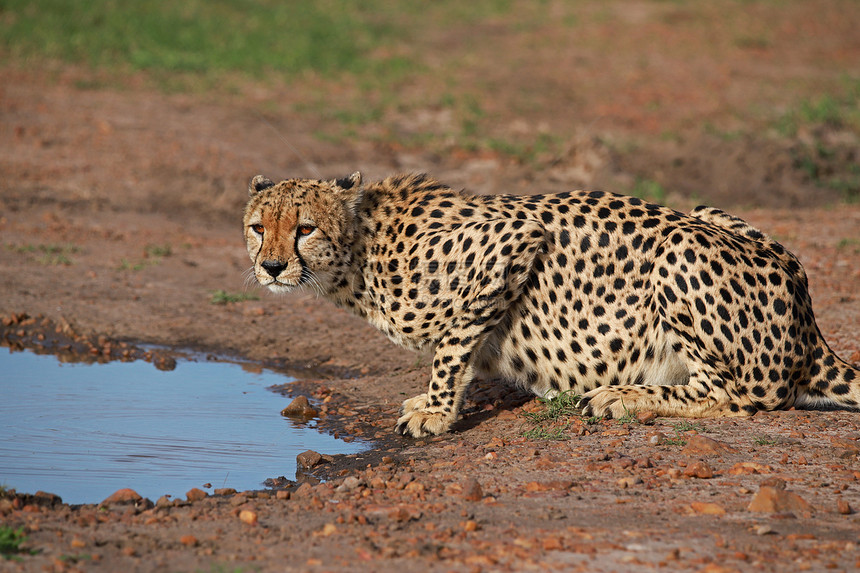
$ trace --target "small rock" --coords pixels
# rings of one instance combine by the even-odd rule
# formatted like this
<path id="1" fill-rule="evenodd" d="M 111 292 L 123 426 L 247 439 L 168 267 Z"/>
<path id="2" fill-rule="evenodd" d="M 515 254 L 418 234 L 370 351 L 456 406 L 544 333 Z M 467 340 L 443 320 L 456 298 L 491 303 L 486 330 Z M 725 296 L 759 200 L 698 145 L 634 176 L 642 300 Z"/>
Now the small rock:
<path id="1" fill-rule="evenodd" d="M 691 502 L 690 507 L 692 512 L 697 514 L 708 515 L 725 515 L 726 511 L 723 507 L 715 503 L 705 502 Z"/>
<path id="2" fill-rule="evenodd" d="M 688 439 L 687 444 L 681 452 L 686 455 L 700 455 L 702 454 L 717 455 L 728 453 L 733 453 L 737 451 L 736 449 L 716 440 L 699 435 L 691 435 Z"/>
<path id="3" fill-rule="evenodd" d="M 180 537 L 180 542 L 184 545 L 189 547 L 198 545 L 199 541 L 195 536 L 190 534 L 187 534 Z"/>
<path id="4" fill-rule="evenodd" d="M 778 490 L 786 490 L 786 483 L 784 479 L 777 477 L 771 477 L 763 480 L 759 485 L 762 486 L 768 486 Z"/>
<path id="5" fill-rule="evenodd" d="M 740 462 L 733 465 L 727 472 L 728 474 L 733 475 L 761 474 L 770 473 L 774 470 L 771 466 L 754 462 Z"/>
<path id="6" fill-rule="evenodd" d="M 653 421 L 657 417 L 655 413 L 651 411 L 642 411 L 637 413 L 636 417 L 637 421 L 641 424 L 647 424 Z"/>
<path id="7" fill-rule="evenodd" d="M 278 490 L 276 493 L 276 499 L 281 500 L 289 500 L 291 497 L 291 492 L 287 490 Z"/>
<path id="8" fill-rule="evenodd" d="M 463 530 L 467 532 L 473 532 L 478 530 L 479 526 L 477 522 L 473 520 L 468 520 L 463 523 Z"/>
<path id="9" fill-rule="evenodd" d="M 814 510 L 812 505 L 795 493 L 770 486 L 762 486 L 753 498 L 748 506 L 748 510 L 754 512 L 778 513 L 797 512 L 803 514 L 811 514 Z"/>
<path id="10" fill-rule="evenodd" d="M 640 477 L 636 476 L 626 477 L 620 478 L 616 481 L 616 485 L 622 489 L 626 489 L 642 483 L 644 482 Z"/>
<path id="11" fill-rule="evenodd" d="M 198 488 L 193 488 L 186 493 L 186 497 L 187 501 L 192 502 L 199 501 L 208 497 L 208 493 Z"/>
<path id="12" fill-rule="evenodd" d="M 347 476 L 343 481 L 335 490 L 339 492 L 351 491 L 363 484 L 363 480 L 355 476 Z"/>
<path id="13" fill-rule="evenodd" d="M 320 532 L 320 535 L 326 537 L 333 535 L 337 532 L 337 526 L 333 523 L 326 523 L 323 528 Z"/>
<path id="14" fill-rule="evenodd" d="M 161 495 L 163 496 L 159 497 L 156 503 L 156 507 L 161 508 L 167 507 L 171 505 L 170 495 Z"/>
<path id="15" fill-rule="evenodd" d="M 290 404 L 281 411 L 282 416 L 305 418 L 310 418 L 318 415 L 318 411 L 311 406 L 306 396 L 297 396 Z"/>
<path id="16" fill-rule="evenodd" d="M 659 445 L 665 442 L 666 437 L 663 433 L 659 432 L 654 432 L 648 436 L 648 443 L 651 445 Z"/>
<path id="17" fill-rule="evenodd" d="M 297 455 L 297 463 L 305 469 L 310 469 L 318 465 L 322 462 L 322 455 L 312 450 L 308 450 Z"/>
<path id="18" fill-rule="evenodd" d="M 839 514 L 845 515 L 849 515 L 853 513 L 853 511 L 849 503 L 841 498 L 837 498 L 837 510 Z"/>
<path id="19" fill-rule="evenodd" d="M 463 491 L 463 498 L 467 501 L 480 501 L 483 497 L 483 491 L 478 481 L 474 477 L 470 477 L 465 480 L 462 487 Z"/>
<path id="20" fill-rule="evenodd" d="M 775 534 L 775 531 L 770 525 L 764 524 L 756 527 L 755 531 L 756 535 L 761 536 L 771 534 Z"/>
<path id="21" fill-rule="evenodd" d="M 135 491 L 128 488 L 124 488 L 119 490 L 118 490 L 102 501 L 101 505 L 120 504 L 136 504 L 144 499 Z"/>
<path id="22" fill-rule="evenodd" d="M 39 490 L 32 496 L 36 499 L 33 500 L 39 505 L 48 505 L 53 506 L 62 504 L 62 500 L 61 497 L 55 494 Z"/>
<path id="23" fill-rule="evenodd" d="M 236 494 L 238 492 L 233 488 L 217 488 L 212 492 L 216 495 L 223 496 L 228 496 Z"/>
<path id="24" fill-rule="evenodd" d="M 258 521 L 258 517 L 257 513 L 251 510 L 242 510 L 239 514 L 240 521 L 249 525 L 256 525 Z"/>
<path id="25" fill-rule="evenodd" d="M 708 479 L 712 478 L 714 474 L 712 469 L 706 462 L 699 461 L 687 466 L 683 473 L 685 476 L 703 479 Z"/>
<path id="26" fill-rule="evenodd" d="M 313 491 L 313 486 L 309 483 L 305 482 L 300 485 L 296 489 L 292 494 L 293 497 L 298 498 L 303 498 L 309 496 Z"/>

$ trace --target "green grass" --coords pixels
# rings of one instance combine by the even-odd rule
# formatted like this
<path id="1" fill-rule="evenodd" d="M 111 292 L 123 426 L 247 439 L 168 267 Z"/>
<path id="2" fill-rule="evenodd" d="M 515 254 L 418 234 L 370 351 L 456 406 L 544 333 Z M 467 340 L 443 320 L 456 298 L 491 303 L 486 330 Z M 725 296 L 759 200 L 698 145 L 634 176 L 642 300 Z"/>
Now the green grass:
<path id="1" fill-rule="evenodd" d="M 692 422 L 688 420 L 684 420 L 679 422 L 672 424 L 672 426 L 676 433 L 681 433 L 691 431 L 695 431 L 699 433 L 706 433 L 710 431 L 707 428 L 701 424 L 697 422 Z"/>
<path id="2" fill-rule="evenodd" d="M 622 400 L 622 406 L 624 410 L 624 415 L 616 419 L 617 422 L 622 424 L 627 423 L 632 423 L 637 421 L 638 410 L 632 410 L 628 409 L 626 405 L 624 405 Z"/>
<path id="3" fill-rule="evenodd" d="M 527 439 L 535 441 L 550 440 L 559 441 L 568 439 L 567 431 L 568 427 L 567 423 L 564 426 L 552 428 L 546 428 L 542 426 L 537 426 L 523 432 L 521 435 Z"/>
<path id="4" fill-rule="evenodd" d="M 0 22 L 0 46 L 18 59 L 43 58 L 87 64 L 96 67 L 173 72 L 202 73 L 236 71 L 258 77 L 273 71 L 292 76 L 307 70 L 330 74 L 346 71 L 357 73 L 370 71 L 385 61 L 367 59 L 368 53 L 395 32 L 390 24 L 375 17 L 373 0 L 359 3 L 342 0 L 311 2 L 272 0 L 232 0 L 169 2 L 158 0 L 3 0 L 2 11 L 5 17 Z"/>
<path id="5" fill-rule="evenodd" d="M 567 431 L 570 425 L 567 420 L 578 413 L 578 406 L 581 396 L 575 394 L 571 391 L 566 391 L 551 399 L 540 398 L 543 408 L 535 412 L 526 412 L 522 415 L 534 426 L 522 433 L 523 437 L 532 440 L 567 440 Z"/>
<path id="6" fill-rule="evenodd" d="M 836 247 L 839 250 L 853 250 L 854 254 L 860 253 L 860 239 L 852 237 L 847 237 L 839 240 Z"/>
<path id="7" fill-rule="evenodd" d="M 0 526 L 0 556 L 6 559 L 13 558 L 17 554 L 26 551 L 21 548 L 22 543 L 27 539 L 23 532 L 23 528 L 16 529 L 6 526 Z"/>
<path id="8" fill-rule="evenodd" d="M 7 244 L 6 249 L 22 254 L 27 254 L 31 255 L 34 261 L 40 264 L 48 266 L 65 265 L 72 265 L 73 261 L 70 255 L 80 252 L 80 248 L 74 245 L 68 244 L 37 244 L 15 245 Z"/>
<path id="9" fill-rule="evenodd" d="M 557 421 L 563 418 L 569 417 L 578 413 L 578 405 L 582 397 L 575 394 L 571 391 L 566 391 L 551 399 L 543 398 L 538 399 L 542 402 L 544 408 L 536 412 L 526 412 L 522 414 L 526 419 L 535 424 L 539 424 L 548 421 Z"/>
<path id="10" fill-rule="evenodd" d="M 685 432 L 694 431 L 698 433 L 706 433 L 710 431 L 707 428 L 698 422 L 692 422 L 688 420 L 683 420 L 671 425 L 675 433 L 675 437 L 667 438 L 663 443 L 666 445 L 670 445 L 683 446 L 687 444 L 687 440 L 683 435 Z"/>
<path id="11" fill-rule="evenodd" d="M 170 256 L 172 255 L 172 247 L 168 244 L 163 245 L 147 245 L 144 250 L 146 257 L 160 258 Z"/>
<path id="12" fill-rule="evenodd" d="M 163 258 L 171 256 L 173 252 L 170 244 L 158 245 L 149 244 L 144 247 L 143 258 L 140 260 L 134 261 L 124 258 L 121 259 L 117 269 L 123 271 L 140 271 L 148 267 L 159 264 Z"/>
<path id="13" fill-rule="evenodd" d="M 462 52 L 474 40 L 469 34 L 473 26 L 483 26 L 494 20 L 518 34 L 527 33 L 551 18 L 540 4 L 515 3 L 510 0 L 439 1 L 428 4 L 385 0 L 304 2 L 296 0 L 191 0 L 174 4 L 160 0 L 0 0 L 0 58 L 13 65 L 57 69 L 56 63 L 71 63 L 97 72 L 75 80 L 82 90 L 121 85 L 132 74 L 163 90 L 231 94 L 242 93 L 246 85 L 260 84 L 280 90 L 289 85 L 288 97 L 278 97 L 274 114 L 284 105 L 323 121 L 314 134 L 320 140 L 340 142 L 357 138 L 441 151 L 459 148 L 468 151 L 489 151 L 527 163 L 556 144 L 544 135 L 532 134 L 523 137 L 497 133 L 499 122 L 482 107 L 487 87 L 451 73 L 462 65 Z M 402 128 L 397 118 L 410 117 L 415 110 L 450 109 L 453 115 L 450 125 L 430 124 Z M 446 30 L 456 39 L 437 50 L 439 30 Z M 433 88 L 409 91 L 420 82 Z"/>
<path id="14" fill-rule="evenodd" d="M 687 444 L 687 440 L 683 438 L 676 434 L 676 436 L 672 438 L 667 438 L 663 443 L 666 445 L 670 445 L 683 446 Z"/>
<path id="15" fill-rule="evenodd" d="M 0 7 L 0 52 L 18 61 L 62 61 L 122 72 L 141 70 L 158 74 L 225 75 L 238 73 L 251 79 L 272 75 L 285 79 L 297 78 L 309 72 L 331 77 L 345 73 L 364 77 L 377 76 L 383 81 L 414 72 L 418 62 L 405 49 L 414 35 L 429 25 L 466 24 L 511 11 L 509 0 L 476 0 L 470 3 L 443 1 L 430 4 L 394 2 L 383 0 L 324 0 L 313 2 L 294 0 L 187 0 L 181 3 L 153 0 L 1 0 Z"/>
<path id="16" fill-rule="evenodd" d="M 259 298 L 256 294 L 250 293 L 230 293 L 221 289 L 211 292 L 210 302 L 211 304 L 224 305 L 224 304 L 240 302 L 252 300 L 259 300 Z"/>
<path id="17" fill-rule="evenodd" d="M 766 435 L 759 435 L 753 440 L 755 445 L 774 445 L 778 443 L 778 441 L 770 436 Z"/>

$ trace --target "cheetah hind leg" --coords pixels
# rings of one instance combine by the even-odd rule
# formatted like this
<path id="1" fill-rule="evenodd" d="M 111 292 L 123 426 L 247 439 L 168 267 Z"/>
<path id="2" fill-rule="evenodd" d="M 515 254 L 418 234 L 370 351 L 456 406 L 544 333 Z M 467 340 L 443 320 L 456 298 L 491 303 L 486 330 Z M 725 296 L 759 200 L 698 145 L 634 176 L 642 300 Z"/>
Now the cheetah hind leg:
<path id="1" fill-rule="evenodd" d="M 741 407 L 731 408 L 731 400 L 718 398 L 700 390 L 695 383 L 678 385 L 664 386 L 630 385 L 626 386 L 599 387 L 585 394 L 580 403 L 584 415 L 618 419 L 643 411 L 650 411 L 659 416 L 699 418 L 748 416 L 756 411 Z"/>

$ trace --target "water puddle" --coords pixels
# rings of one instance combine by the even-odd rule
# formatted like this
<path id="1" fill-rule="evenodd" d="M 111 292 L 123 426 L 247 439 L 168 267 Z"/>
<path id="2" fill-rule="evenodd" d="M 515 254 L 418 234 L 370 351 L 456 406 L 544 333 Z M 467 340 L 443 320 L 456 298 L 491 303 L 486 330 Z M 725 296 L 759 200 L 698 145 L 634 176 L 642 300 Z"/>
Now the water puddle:
<path id="1" fill-rule="evenodd" d="M 104 364 L 61 363 L 55 356 L 0 349 L 0 485 L 31 493 L 41 490 L 60 495 L 66 503 L 97 503 L 118 489 L 128 487 L 153 500 L 164 494 L 181 497 L 190 489 L 212 483 L 212 488 L 261 489 L 264 478 L 295 475 L 297 454 L 309 449 L 328 454 L 359 452 L 362 444 L 343 442 L 279 415 L 290 400 L 266 388 L 290 381 L 286 376 L 269 371 L 249 372 L 238 364 L 227 362 L 180 360 L 173 371 L 160 371 L 148 362 L 111 362 Z"/>

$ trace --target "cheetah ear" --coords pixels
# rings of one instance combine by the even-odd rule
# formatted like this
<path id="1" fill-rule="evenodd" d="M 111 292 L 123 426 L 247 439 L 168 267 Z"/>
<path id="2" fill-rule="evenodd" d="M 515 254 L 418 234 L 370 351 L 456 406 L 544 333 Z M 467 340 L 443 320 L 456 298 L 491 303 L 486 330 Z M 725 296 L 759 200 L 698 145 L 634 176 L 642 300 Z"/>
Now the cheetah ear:
<path id="1" fill-rule="evenodd" d="M 355 187 L 360 187 L 362 178 L 360 172 L 356 171 L 348 177 L 336 179 L 334 182 L 335 185 L 340 188 L 345 190 L 349 190 Z"/>
<path id="2" fill-rule="evenodd" d="M 364 190 L 361 184 L 361 175 L 358 171 L 347 177 L 333 181 L 335 188 L 335 194 L 347 207 L 350 212 L 354 215 L 356 214 L 364 196 Z"/>
<path id="3" fill-rule="evenodd" d="M 249 183 L 249 187 L 248 189 L 250 197 L 263 190 L 275 186 L 274 182 L 262 175 L 255 175 Z"/>

